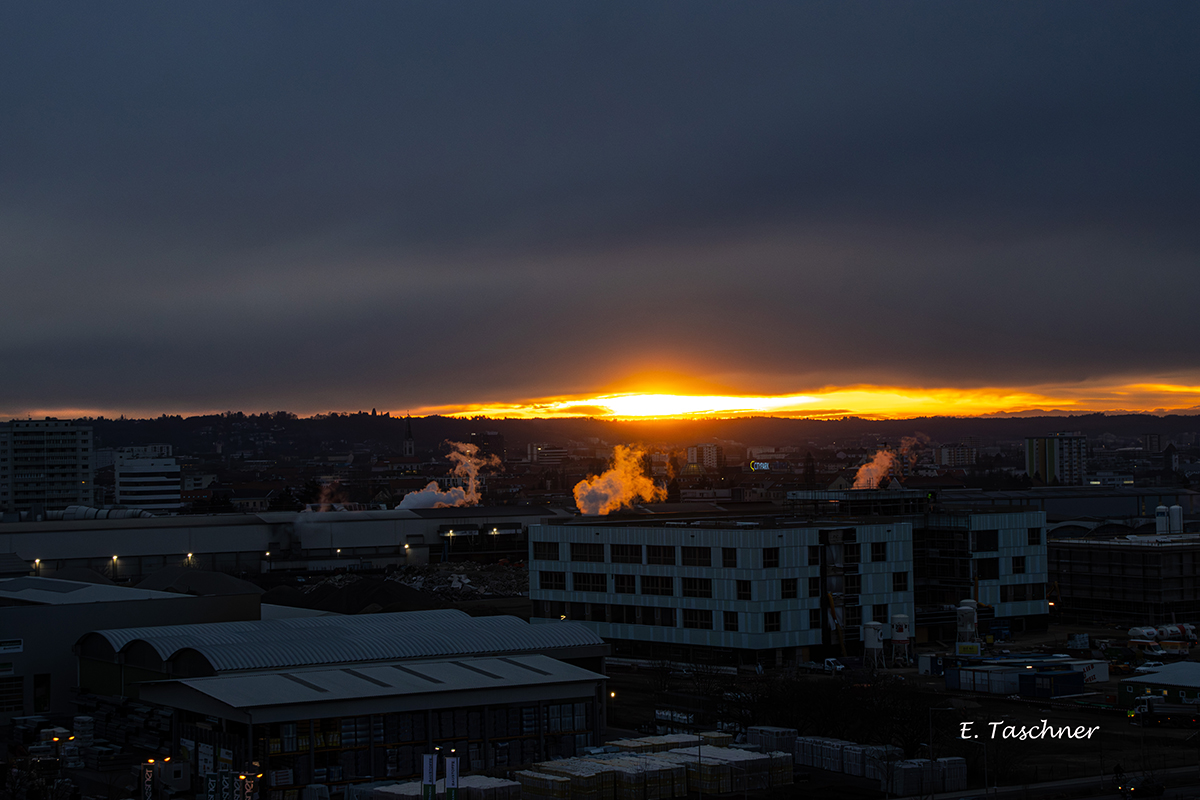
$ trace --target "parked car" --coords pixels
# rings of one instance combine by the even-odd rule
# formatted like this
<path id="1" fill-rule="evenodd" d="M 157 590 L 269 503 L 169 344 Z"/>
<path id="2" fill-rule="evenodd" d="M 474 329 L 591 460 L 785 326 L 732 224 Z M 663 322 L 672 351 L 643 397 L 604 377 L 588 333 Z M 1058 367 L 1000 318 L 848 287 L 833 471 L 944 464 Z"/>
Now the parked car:
<path id="1" fill-rule="evenodd" d="M 1165 787 L 1147 776 L 1135 776 L 1124 781 L 1118 788 L 1126 799 L 1146 797 L 1162 797 L 1165 791 Z"/>
<path id="2" fill-rule="evenodd" d="M 1143 674 L 1152 673 L 1157 671 L 1165 666 L 1164 662 L 1156 661 L 1147 661 L 1135 668 L 1134 672 L 1138 674 Z"/>

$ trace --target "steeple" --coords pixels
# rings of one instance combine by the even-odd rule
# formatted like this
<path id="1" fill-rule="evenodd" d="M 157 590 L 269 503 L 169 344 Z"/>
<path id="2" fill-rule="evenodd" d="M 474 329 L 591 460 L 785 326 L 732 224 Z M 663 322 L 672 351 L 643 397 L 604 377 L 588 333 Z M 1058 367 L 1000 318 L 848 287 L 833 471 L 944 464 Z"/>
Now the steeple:
<path id="1" fill-rule="evenodd" d="M 405 438 L 403 444 L 403 457 L 415 457 L 415 443 L 412 432 L 411 421 L 411 417 L 406 414 L 406 425 Z"/>

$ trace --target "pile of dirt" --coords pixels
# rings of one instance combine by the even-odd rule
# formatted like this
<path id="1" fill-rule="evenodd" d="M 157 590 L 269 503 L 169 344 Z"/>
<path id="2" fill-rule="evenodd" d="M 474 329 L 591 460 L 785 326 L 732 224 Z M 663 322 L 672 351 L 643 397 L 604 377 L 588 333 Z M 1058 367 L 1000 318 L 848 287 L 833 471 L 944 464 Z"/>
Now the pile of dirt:
<path id="1" fill-rule="evenodd" d="M 440 564 L 403 567 L 390 575 L 387 580 L 427 594 L 444 603 L 452 603 L 483 599 L 527 596 L 529 590 L 528 568 L 522 563 L 475 564 L 464 562 L 444 562 Z"/>

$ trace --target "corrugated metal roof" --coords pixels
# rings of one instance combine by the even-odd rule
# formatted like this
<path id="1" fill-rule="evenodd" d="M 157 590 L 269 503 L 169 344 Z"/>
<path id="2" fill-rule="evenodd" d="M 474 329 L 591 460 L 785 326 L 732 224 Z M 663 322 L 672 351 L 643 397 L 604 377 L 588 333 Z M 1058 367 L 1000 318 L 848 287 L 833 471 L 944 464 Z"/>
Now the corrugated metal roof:
<path id="1" fill-rule="evenodd" d="M 1119 683 L 1153 684 L 1185 687 L 1200 688 L 1200 663 L 1194 662 L 1176 662 L 1156 669 L 1153 673 L 1123 679 Z"/>
<path id="2" fill-rule="evenodd" d="M 486 688 L 501 688 L 605 680 L 605 676 L 539 654 L 498 658 L 472 659 L 468 662 L 446 659 L 406 663 L 361 665 L 351 669 L 320 669 L 219 676 L 150 683 L 142 686 L 143 696 L 150 700 L 157 688 L 170 693 L 172 685 L 184 685 L 237 709 L 319 702 L 453 692 Z"/>
<path id="3" fill-rule="evenodd" d="M 27 603 L 49 605 L 68 605 L 98 602 L 113 602 L 158 599 L 178 599 L 184 595 L 133 588 L 29 576 L 0 580 L 0 596 Z"/>
<path id="4" fill-rule="evenodd" d="M 165 660 L 188 648 L 204 656 L 217 672 L 465 655 L 525 652 L 605 645 L 599 637 L 583 625 L 567 622 L 532 625 L 514 617 L 472 617 L 456 609 L 333 617 L 311 617 L 121 629 L 97 631 L 118 652 L 135 640 L 147 643 Z"/>

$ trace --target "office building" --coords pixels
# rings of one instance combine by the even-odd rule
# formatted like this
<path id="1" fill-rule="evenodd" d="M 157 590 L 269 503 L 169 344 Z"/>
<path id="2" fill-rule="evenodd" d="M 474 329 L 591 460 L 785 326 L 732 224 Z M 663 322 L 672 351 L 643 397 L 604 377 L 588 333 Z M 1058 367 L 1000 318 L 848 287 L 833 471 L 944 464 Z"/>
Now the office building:
<path id="1" fill-rule="evenodd" d="M 644 520 L 539 525 L 530 527 L 530 595 L 534 605 L 534 621 L 550 624 L 567 619 L 585 624 L 614 646 L 614 656 L 751 665 L 781 665 L 860 649 L 863 622 L 890 620 L 893 614 L 913 614 L 911 527 L 908 522 L 847 520 L 820 522 L 766 519 L 708 519 L 656 523 Z"/>
<path id="2" fill-rule="evenodd" d="M 180 465 L 172 458 L 145 457 L 133 454 L 117 453 L 115 465 L 115 500 L 118 505 L 138 508 L 159 514 L 176 513 L 182 508 L 182 478 Z"/>
<path id="3" fill-rule="evenodd" d="M 90 505 L 93 501 L 92 428 L 46 417 L 42 420 L 16 420 L 0 425 L 0 512 L 28 512 L 36 517 L 48 511 L 65 509 L 69 505 Z"/>

